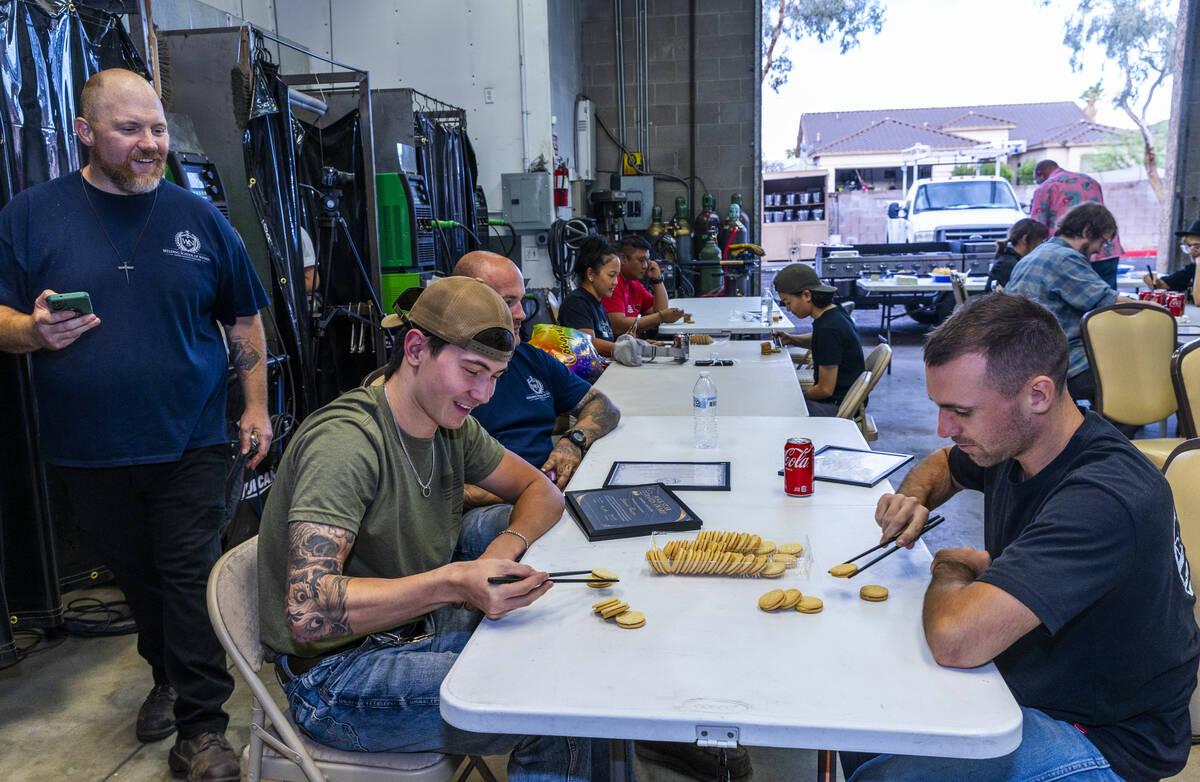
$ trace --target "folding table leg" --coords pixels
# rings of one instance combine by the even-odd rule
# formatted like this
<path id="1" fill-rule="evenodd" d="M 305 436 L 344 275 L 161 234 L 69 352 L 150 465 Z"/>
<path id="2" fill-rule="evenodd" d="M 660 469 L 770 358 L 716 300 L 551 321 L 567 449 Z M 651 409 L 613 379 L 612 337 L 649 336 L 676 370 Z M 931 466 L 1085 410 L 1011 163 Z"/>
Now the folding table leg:
<path id="1" fill-rule="evenodd" d="M 837 773 L 837 765 L 836 752 L 829 750 L 817 750 L 817 782 L 835 782 Z"/>

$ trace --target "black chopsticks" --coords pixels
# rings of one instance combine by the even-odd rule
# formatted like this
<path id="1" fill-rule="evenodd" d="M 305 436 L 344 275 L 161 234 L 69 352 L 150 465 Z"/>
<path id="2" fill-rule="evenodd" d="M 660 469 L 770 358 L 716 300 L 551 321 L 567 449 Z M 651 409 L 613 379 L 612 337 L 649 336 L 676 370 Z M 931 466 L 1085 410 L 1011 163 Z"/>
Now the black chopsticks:
<path id="1" fill-rule="evenodd" d="M 559 583 L 615 583 L 620 579 L 605 579 L 591 578 L 581 579 L 557 578 L 560 576 L 566 576 L 588 574 L 592 573 L 592 570 L 577 570 L 573 571 L 563 571 L 548 573 L 549 579 Z M 509 576 L 501 576 L 499 577 L 489 577 L 488 582 L 491 584 L 499 584 L 514 583 L 523 580 L 525 577 Z"/>
<path id="2" fill-rule="evenodd" d="M 846 576 L 846 578 L 852 578 L 874 564 L 894 553 L 902 547 L 898 546 L 893 547 Z M 870 553 L 893 543 L 901 534 L 897 534 L 896 536 L 875 546 L 848 560 L 844 564 L 848 564 Z M 937 526 L 945 520 L 944 516 L 936 515 L 929 518 L 921 530 L 919 537 Z"/>

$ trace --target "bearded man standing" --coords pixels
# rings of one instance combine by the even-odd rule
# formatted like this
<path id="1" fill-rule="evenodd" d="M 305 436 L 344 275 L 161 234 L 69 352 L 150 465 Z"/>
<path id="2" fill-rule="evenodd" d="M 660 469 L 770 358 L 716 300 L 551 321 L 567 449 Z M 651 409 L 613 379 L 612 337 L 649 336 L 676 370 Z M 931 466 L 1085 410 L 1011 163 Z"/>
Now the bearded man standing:
<path id="1" fill-rule="evenodd" d="M 134 734 L 141 741 L 158 741 L 179 730 L 168 760 L 172 771 L 195 782 L 238 781 L 239 763 L 224 734 L 229 719 L 221 707 L 234 690 L 223 652 L 208 619 L 204 592 L 208 574 L 219 555 L 228 442 L 225 427 L 227 366 L 234 364 L 247 404 L 239 422 L 241 451 L 252 468 L 265 456 L 273 435 L 266 403 L 265 341 L 259 311 L 268 301 L 241 242 L 226 219 L 210 203 L 163 179 L 170 138 L 162 106 L 148 81 L 132 71 L 113 69 L 94 74 L 83 87 L 74 131 L 91 154 L 85 168 L 20 192 L 0 213 L 0 351 L 31 354 L 38 409 L 40 451 L 56 495 L 55 511 L 83 530 L 127 597 L 139 629 L 138 652 L 151 666 L 154 684 L 138 715 Z M 88 292 L 94 314 L 53 310 L 48 298 L 58 292 Z"/>

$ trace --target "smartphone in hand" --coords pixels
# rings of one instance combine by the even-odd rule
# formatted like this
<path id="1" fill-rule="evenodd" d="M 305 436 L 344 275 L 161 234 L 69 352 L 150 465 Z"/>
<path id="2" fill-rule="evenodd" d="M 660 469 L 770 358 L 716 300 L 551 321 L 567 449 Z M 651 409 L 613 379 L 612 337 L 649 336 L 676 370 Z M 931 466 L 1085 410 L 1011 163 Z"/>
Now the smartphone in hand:
<path id="1" fill-rule="evenodd" d="M 70 292 L 72 293 L 52 294 L 46 297 L 46 302 L 52 313 L 67 310 L 75 311 L 76 317 L 94 313 L 90 296 L 87 292 Z"/>

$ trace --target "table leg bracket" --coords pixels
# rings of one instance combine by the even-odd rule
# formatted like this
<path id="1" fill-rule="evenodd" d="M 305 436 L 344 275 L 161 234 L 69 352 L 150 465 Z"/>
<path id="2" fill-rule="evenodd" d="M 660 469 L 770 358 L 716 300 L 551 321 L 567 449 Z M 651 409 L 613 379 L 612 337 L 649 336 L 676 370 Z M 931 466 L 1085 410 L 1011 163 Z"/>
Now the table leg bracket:
<path id="1" fill-rule="evenodd" d="M 696 729 L 696 742 L 698 746 L 728 749 L 737 748 L 741 730 L 737 727 L 705 725 L 698 725 Z"/>

